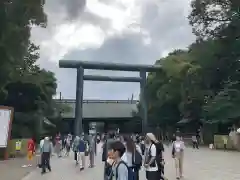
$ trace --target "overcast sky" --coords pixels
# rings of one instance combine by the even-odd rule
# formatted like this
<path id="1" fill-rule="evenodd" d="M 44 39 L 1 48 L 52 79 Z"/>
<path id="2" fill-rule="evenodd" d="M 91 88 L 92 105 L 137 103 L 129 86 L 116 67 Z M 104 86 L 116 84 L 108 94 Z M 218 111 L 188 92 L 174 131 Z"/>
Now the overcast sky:
<path id="1" fill-rule="evenodd" d="M 75 98 L 76 78 L 76 71 L 72 69 L 62 69 L 58 68 L 58 60 L 65 59 L 106 62 L 110 62 L 138 64 L 152 64 L 158 59 L 174 49 L 181 48 L 186 48 L 195 38 L 192 33 L 188 21 L 187 16 L 191 10 L 189 5 L 191 0 L 47 0 L 44 9 L 48 16 L 48 25 L 46 29 L 34 27 L 32 31 L 32 40 L 41 47 L 40 52 L 41 56 L 40 63 L 42 67 L 55 72 L 58 82 L 58 93 L 61 92 L 64 98 Z M 126 99 L 130 98 L 133 92 L 135 100 L 139 98 L 139 83 L 100 82 L 84 82 L 84 99 Z M 114 76 L 138 76 L 138 73 L 126 72 L 119 72 L 86 70 L 85 74 L 111 75 Z"/>

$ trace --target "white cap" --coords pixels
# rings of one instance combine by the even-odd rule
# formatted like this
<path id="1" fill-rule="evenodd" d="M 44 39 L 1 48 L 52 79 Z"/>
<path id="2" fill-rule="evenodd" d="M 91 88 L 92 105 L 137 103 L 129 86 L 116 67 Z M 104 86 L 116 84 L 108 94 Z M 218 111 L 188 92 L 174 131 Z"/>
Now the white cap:
<path id="1" fill-rule="evenodd" d="M 152 133 L 147 133 L 146 135 L 150 140 L 155 141 L 157 140 L 154 134 Z"/>

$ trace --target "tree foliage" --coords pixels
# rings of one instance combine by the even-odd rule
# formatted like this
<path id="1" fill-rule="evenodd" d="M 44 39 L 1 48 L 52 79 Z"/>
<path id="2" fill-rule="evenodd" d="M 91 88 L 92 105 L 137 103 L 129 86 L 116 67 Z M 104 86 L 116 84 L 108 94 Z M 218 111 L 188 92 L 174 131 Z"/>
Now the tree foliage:
<path id="1" fill-rule="evenodd" d="M 202 119 L 206 122 L 230 122 L 234 123 L 236 119 L 240 118 L 239 108 L 240 106 L 240 50 L 239 52 L 240 44 L 240 2 L 236 0 L 193 0 L 191 4 L 192 10 L 189 16 L 190 25 L 193 27 L 193 32 L 196 36 L 197 40 L 189 46 L 187 50 L 175 50 L 166 57 L 155 62 L 162 67 L 160 72 L 149 73 L 147 82 L 146 93 L 149 109 L 148 114 L 150 123 L 157 124 L 173 125 L 182 119 L 187 119 L 198 123 Z"/>
<path id="2" fill-rule="evenodd" d="M 43 9 L 45 2 L 44 0 L 33 0 L 35 1 L 27 0 L 23 1 L 3 0 L 0 5 L 0 20 L 1 24 L 0 29 L 0 63 L 1 61 L 0 70 L 0 101 L 2 105 L 10 106 L 14 107 L 15 112 L 15 118 L 13 122 L 13 136 L 23 136 L 36 135 L 39 130 L 39 117 L 52 117 L 55 108 L 52 97 L 56 92 L 57 85 L 54 73 L 40 68 L 37 62 L 39 58 L 39 47 L 30 41 L 31 30 L 33 26 L 47 27 L 47 17 Z"/>

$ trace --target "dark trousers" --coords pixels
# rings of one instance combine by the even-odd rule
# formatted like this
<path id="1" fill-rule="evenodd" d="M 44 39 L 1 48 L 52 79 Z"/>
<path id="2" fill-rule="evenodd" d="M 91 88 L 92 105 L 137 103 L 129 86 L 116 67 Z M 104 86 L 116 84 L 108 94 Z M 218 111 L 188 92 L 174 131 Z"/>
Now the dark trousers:
<path id="1" fill-rule="evenodd" d="M 41 156 L 42 168 L 42 172 L 45 173 L 46 172 L 46 168 L 50 171 L 51 171 L 50 160 L 50 152 L 43 152 Z"/>
<path id="2" fill-rule="evenodd" d="M 133 180 L 139 180 L 139 169 L 134 171 L 134 175 L 135 179 Z"/>
<path id="3" fill-rule="evenodd" d="M 193 148 L 195 148 L 199 149 L 198 144 L 198 142 L 196 141 L 191 142 L 193 143 Z"/>
<path id="4" fill-rule="evenodd" d="M 227 144 L 224 144 L 224 150 L 227 150 Z"/>
<path id="5" fill-rule="evenodd" d="M 142 144 L 141 144 L 140 148 L 141 146 L 142 155 L 146 154 L 145 153 L 145 146 L 146 145 Z"/>
<path id="6" fill-rule="evenodd" d="M 159 180 L 159 171 L 146 171 L 146 179 L 149 180 Z"/>
<path id="7" fill-rule="evenodd" d="M 92 151 L 89 152 L 89 159 L 91 168 L 92 167 L 94 166 L 94 159 L 95 153 Z"/>
<path id="8" fill-rule="evenodd" d="M 112 168 L 107 162 L 103 162 L 105 163 L 104 168 L 104 180 L 105 180 L 111 179 L 109 180 L 113 179 L 108 177 L 111 177 Z"/>
<path id="9" fill-rule="evenodd" d="M 77 161 L 78 161 L 78 156 L 77 151 L 74 151 L 74 160 Z"/>

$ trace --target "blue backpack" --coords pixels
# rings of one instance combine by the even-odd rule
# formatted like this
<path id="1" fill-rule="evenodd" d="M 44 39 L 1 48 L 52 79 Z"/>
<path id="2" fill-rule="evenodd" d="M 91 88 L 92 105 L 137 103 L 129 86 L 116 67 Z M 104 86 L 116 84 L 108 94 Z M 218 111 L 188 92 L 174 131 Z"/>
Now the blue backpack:
<path id="1" fill-rule="evenodd" d="M 136 150 L 135 150 L 132 156 L 132 161 L 133 167 L 139 170 L 141 168 L 142 164 L 142 157 L 140 153 Z"/>
<path id="2" fill-rule="evenodd" d="M 129 167 L 128 166 L 124 161 L 120 161 L 117 166 L 116 169 L 116 179 L 118 179 L 118 168 L 120 164 L 123 164 L 127 167 L 128 171 L 128 180 L 135 180 L 135 174 L 133 170 L 133 168 Z"/>

